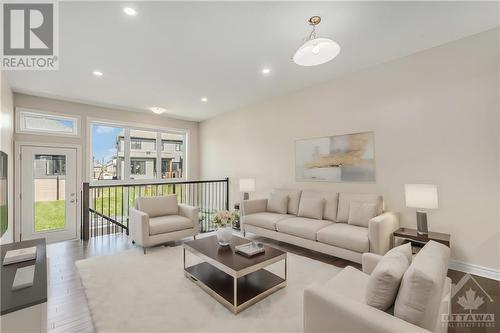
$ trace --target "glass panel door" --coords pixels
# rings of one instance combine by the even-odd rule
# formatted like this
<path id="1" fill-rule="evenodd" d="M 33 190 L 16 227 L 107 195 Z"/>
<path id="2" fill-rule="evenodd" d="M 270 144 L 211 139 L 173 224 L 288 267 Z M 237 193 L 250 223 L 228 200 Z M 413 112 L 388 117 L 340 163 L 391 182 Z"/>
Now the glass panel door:
<path id="1" fill-rule="evenodd" d="M 76 162 L 76 149 L 64 148 L 27 146 L 22 145 L 21 150 L 21 240 L 45 237 L 48 242 L 53 242 L 77 238 L 77 195 Z"/>

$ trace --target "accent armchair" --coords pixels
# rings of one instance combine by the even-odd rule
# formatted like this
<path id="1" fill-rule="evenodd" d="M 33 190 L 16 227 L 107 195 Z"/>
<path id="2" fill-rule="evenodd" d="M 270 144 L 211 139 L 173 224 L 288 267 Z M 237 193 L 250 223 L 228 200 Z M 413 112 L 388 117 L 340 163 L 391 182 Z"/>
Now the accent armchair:
<path id="1" fill-rule="evenodd" d="M 365 300 L 365 295 L 372 271 L 376 267 L 382 256 L 372 253 L 365 253 L 362 257 L 363 272 L 350 266 L 346 267 L 330 280 L 322 284 L 314 284 L 306 288 L 304 292 L 304 333 L 331 333 L 362 332 L 385 333 L 446 333 L 448 325 L 447 318 L 450 312 L 451 280 L 446 276 L 449 257 L 449 247 L 431 241 L 414 257 L 410 266 L 404 274 L 394 305 L 385 312 L 367 304 Z"/>
<path id="2" fill-rule="evenodd" d="M 194 238 L 199 232 L 199 208 L 182 204 L 178 204 L 176 195 L 166 195 L 168 196 L 139 197 L 136 201 L 135 208 L 129 208 L 129 237 L 133 243 L 142 246 L 146 255 L 146 248 L 161 244 L 170 241 L 178 240 L 183 238 L 192 236 Z"/>

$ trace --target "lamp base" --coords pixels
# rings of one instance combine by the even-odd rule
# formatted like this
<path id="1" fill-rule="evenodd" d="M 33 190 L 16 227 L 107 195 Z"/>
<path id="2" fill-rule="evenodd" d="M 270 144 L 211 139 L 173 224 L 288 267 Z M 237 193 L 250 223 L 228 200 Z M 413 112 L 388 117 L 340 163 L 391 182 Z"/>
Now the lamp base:
<path id="1" fill-rule="evenodd" d="M 418 211 L 416 212 L 417 218 L 417 233 L 422 235 L 426 235 L 428 234 L 427 219 L 427 213 L 423 211 Z"/>

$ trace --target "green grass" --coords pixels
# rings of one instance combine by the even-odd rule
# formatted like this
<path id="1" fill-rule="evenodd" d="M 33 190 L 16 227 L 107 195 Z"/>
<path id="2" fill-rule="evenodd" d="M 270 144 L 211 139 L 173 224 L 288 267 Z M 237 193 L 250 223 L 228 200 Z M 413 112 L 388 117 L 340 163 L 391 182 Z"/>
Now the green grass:
<path id="1" fill-rule="evenodd" d="M 7 205 L 1 205 L 0 208 L 0 236 L 4 234 L 8 227 L 8 212 Z"/>
<path id="2" fill-rule="evenodd" d="M 137 197 L 144 196 L 150 196 L 166 194 L 173 194 L 173 185 L 167 184 L 169 185 L 153 186 L 138 186 L 129 188 L 129 194 L 128 195 L 129 203 L 124 202 L 123 193 L 123 187 L 118 187 L 100 188 L 94 189 L 96 195 L 90 197 L 90 205 L 98 212 L 108 216 L 121 216 L 123 207 L 123 215 L 127 217 L 128 213 L 127 208 L 133 206 Z M 180 199 L 180 194 L 177 194 L 179 201 Z"/>
<path id="3" fill-rule="evenodd" d="M 35 231 L 39 232 L 40 231 L 50 230 L 61 229 L 65 227 L 65 200 L 60 200 L 56 201 L 35 202 Z"/>

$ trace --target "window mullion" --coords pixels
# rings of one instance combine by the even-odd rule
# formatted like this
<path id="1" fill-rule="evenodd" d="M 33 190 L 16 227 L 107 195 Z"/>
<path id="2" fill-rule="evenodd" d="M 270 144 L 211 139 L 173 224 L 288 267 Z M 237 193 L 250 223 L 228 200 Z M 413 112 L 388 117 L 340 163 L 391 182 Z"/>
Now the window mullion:
<path id="1" fill-rule="evenodd" d="M 161 132 L 157 132 L 156 139 L 156 154 L 157 152 L 156 161 L 156 179 L 162 179 L 162 166 L 161 162 L 162 146 Z"/>
<path id="2" fill-rule="evenodd" d="M 126 180 L 130 180 L 131 163 L 130 156 L 130 129 L 128 128 L 124 128 L 124 179 Z"/>

